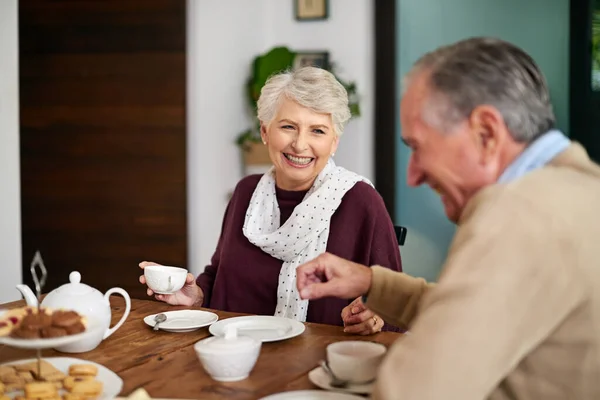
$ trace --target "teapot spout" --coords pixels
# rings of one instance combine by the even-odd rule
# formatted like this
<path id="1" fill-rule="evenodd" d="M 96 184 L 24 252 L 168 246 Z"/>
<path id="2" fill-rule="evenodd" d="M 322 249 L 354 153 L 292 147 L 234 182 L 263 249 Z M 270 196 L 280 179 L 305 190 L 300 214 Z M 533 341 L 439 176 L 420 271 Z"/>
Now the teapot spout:
<path id="1" fill-rule="evenodd" d="M 18 284 L 16 287 L 17 289 L 22 295 L 26 302 L 28 306 L 37 307 L 38 303 L 37 298 L 31 289 L 26 285 L 22 284 Z"/>

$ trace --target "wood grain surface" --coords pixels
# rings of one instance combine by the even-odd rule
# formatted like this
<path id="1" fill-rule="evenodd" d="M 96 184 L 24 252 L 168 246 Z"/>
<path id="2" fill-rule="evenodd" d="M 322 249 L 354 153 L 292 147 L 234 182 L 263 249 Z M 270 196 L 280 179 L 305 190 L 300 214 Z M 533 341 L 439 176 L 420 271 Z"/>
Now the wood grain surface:
<path id="1" fill-rule="evenodd" d="M 193 349 L 193 343 L 211 335 L 206 327 L 193 332 L 181 333 L 155 332 L 142 321 L 146 315 L 183 308 L 170 306 L 156 301 L 132 299 L 132 308 L 128 319 L 118 331 L 90 352 L 77 354 L 65 354 L 50 350 L 44 351 L 43 356 L 70 356 L 102 364 L 116 373 L 123 379 L 124 385 L 121 395 L 125 396 L 142 386 L 152 397 L 192 399 L 255 399 L 272 394 L 290 390 L 318 389 L 308 379 L 307 375 L 325 356 L 325 348 L 330 343 L 343 340 L 365 340 L 378 342 L 388 346 L 402 335 L 397 333 L 385 332 L 365 337 L 345 334 L 341 327 L 307 323 L 305 332 L 300 336 L 279 342 L 263 343 L 258 361 L 247 380 L 228 383 L 214 381 L 203 369 Z M 0 346 L 0 361 L 4 362 L 33 357 L 35 352 Z M 121 298 L 113 297 L 111 301 L 113 312 L 113 324 L 121 317 L 125 306 Z M 221 319 L 244 315 L 212 310 Z M 20 306 L 22 301 L 0 306 L 4 308 Z"/>

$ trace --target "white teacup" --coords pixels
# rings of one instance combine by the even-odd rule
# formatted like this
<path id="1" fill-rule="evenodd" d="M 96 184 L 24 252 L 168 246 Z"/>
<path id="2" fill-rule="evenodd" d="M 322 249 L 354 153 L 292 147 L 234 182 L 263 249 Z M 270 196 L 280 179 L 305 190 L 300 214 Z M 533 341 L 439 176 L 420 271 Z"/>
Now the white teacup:
<path id="1" fill-rule="evenodd" d="M 188 272 L 186 269 L 177 267 L 157 265 L 144 267 L 144 273 L 147 285 L 152 291 L 158 294 L 172 294 L 180 290 L 184 286 Z"/>
<path id="2" fill-rule="evenodd" d="M 371 381 L 375 379 L 378 368 L 386 352 L 386 347 L 381 344 L 365 341 L 342 341 L 328 345 L 326 350 L 328 363 L 331 370 L 337 378 L 355 383 L 363 383 Z"/>

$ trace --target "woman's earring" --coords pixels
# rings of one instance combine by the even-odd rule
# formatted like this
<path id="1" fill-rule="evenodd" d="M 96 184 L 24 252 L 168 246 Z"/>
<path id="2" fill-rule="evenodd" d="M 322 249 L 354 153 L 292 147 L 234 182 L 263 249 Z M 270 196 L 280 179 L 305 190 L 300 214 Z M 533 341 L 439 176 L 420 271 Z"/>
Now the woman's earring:
<path id="1" fill-rule="evenodd" d="M 265 141 L 263 141 L 263 144 L 266 145 L 268 143 Z"/>
<path id="2" fill-rule="evenodd" d="M 335 155 L 335 153 L 333 153 L 332 152 L 331 157 L 334 157 Z"/>

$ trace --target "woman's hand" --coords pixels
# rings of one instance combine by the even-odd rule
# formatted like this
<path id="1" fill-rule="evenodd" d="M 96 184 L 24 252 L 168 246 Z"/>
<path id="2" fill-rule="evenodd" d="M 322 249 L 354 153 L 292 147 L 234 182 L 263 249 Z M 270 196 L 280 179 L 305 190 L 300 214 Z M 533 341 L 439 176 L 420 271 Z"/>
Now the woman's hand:
<path id="1" fill-rule="evenodd" d="M 196 306 L 201 306 L 204 299 L 204 295 L 202 290 L 196 283 L 194 276 L 189 272 L 186 277 L 186 281 L 183 287 L 176 293 L 167 295 L 161 294 L 156 294 L 148 287 L 147 292 L 148 296 L 155 296 L 156 299 L 171 305 Z M 147 266 L 156 265 L 160 265 L 153 262 L 144 261 L 139 264 L 139 268 L 143 269 Z M 146 280 L 144 275 L 139 276 L 139 282 L 146 285 Z"/>
<path id="2" fill-rule="evenodd" d="M 366 307 L 362 302 L 361 297 L 358 297 L 350 304 L 343 309 L 341 315 L 344 325 L 344 332 L 349 333 L 353 333 L 361 335 L 368 335 L 380 332 L 384 325 L 384 321 L 378 316 Z"/>

